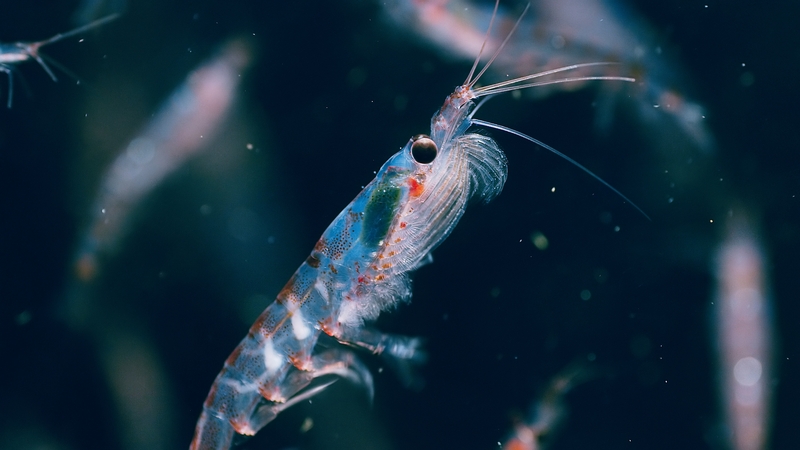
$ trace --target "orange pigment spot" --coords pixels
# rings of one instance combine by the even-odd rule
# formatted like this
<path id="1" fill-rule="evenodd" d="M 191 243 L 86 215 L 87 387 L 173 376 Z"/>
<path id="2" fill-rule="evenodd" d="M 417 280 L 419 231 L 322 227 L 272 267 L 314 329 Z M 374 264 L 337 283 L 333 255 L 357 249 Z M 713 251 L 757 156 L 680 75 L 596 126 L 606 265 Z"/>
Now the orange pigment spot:
<path id="1" fill-rule="evenodd" d="M 417 198 L 422 194 L 424 190 L 424 186 L 417 181 L 417 180 L 413 178 L 409 178 L 408 182 L 410 190 L 410 196 L 413 198 Z M 402 223 L 401 226 L 402 228 Z"/>
<path id="2" fill-rule="evenodd" d="M 286 300 L 293 291 L 296 283 L 296 275 L 292 275 L 292 276 L 286 284 L 278 294 L 276 299 L 276 303 L 280 304 L 284 304 Z"/>
<path id="3" fill-rule="evenodd" d="M 334 336 L 333 323 L 333 319 L 329 317 L 325 319 L 317 322 L 321 330 L 325 333 L 330 336 Z"/>
<path id="4" fill-rule="evenodd" d="M 289 358 L 291 363 L 298 369 L 304 371 L 310 371 L 313 367 L 310 358 L 306 354 L 302 354 L 295 356 L 290 356 Z"/>
<path id="5" fill-rule="evenodd" d="M 241 346 L 237 346 L 234 350 L 229 356 L 226 361 L 227 366 L 233 366 L 239 357 L 241 353 L 242 349 Z"/>
<path id="6" fill-rule="evenodd" d="M 210 408 L 213 404 L 214 403 L 217 392 L 217 385 L 215 382 L 212 386 L 210 391 L 204 403 L 205 406 Z"/>
<path id="7" fill-rule="evenodd" d="M 515 438 L 509 442 L 506 443 L 505 448 L 508 450 L 526 450 L 532 447 L 522 442 L 517 438 Z"/>
<path id="8" fill-rule="evenodd" d="M 243 420 L 239 417 L 235 417 L 229 420 L 229 421 L 237 433 L 245 435 L 253 435 L 255 434 L 246 420 Z"/>
<path id="9" fill-rule="evenodd" d="M 265 310 L 256 320 L 253 324 L 250 329 L 249 334 L 255 335 L 260 332 L 266 328 L 264 325 L 272 315 L 269 310 Z"/>
<path id="10" fill-rule="evenodd" d="M 275 387 L 268 383 L 267 385 L 259 387 L 258 390 L 261 396 L 265 399 L 271 401 L 275 403 L 282 403 L 286 401 L 281 394 L 279 389 Z M 244 434 L 242 433 L 239 431 L 240 434 Z"/>

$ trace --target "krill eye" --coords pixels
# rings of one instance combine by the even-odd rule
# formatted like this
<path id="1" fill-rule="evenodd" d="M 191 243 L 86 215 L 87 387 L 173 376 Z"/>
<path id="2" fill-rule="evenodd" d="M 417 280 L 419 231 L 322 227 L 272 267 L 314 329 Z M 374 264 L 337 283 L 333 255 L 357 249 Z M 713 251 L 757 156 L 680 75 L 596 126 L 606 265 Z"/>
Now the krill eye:
<path id="1" fill-rule="evenodd" d="M 433 140 L 426 136 L 422 135 L 418 136 L 415 136 L 411 148 L 411 156 L 418 164 L 430 164 L 436 158 L 438 149 Z"/>

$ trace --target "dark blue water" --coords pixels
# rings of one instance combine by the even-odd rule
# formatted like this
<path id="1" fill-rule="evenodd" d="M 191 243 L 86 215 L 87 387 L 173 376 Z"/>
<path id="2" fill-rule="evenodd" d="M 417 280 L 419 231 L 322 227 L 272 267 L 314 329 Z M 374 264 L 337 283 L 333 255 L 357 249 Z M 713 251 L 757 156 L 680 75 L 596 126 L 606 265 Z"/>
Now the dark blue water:
<path id="1" fill-rule="evenodd" d="M 379 5 L 351 3 L 197 2 L 131 4 L 123 17 L 81 43 L 63 42 L 45 52 L 80 76 L 80 86 L 66 74 L 55 84 L 33 62 L 19 67 L 31 94 L 15 77 L 13 110 L 0 109 L 0 356 L 3 360 L 0 447 L 15 448 L 135 448 L 135 442 L 160 442 L 163 448 L 186 448 L 212 379 L 251 323 L 306 256 L 325 227 L 411 135 L 427 132 L 430 117 L 469 69 L 469 64 L 449 60 L 385 22 Z M 509 158 L 509 180 L 503 193 L 490 205 L 472 205 L 451 237 L 434 254 L 435 263 L 415 273 L 412 302 L 380 317 L 380 330 L 425 337 L 430 361 L 420 369 L 426 387 L 409 392 L 377 358 L 361 355 L 375 376 L 375 401 L 370 407 L 363 391 L 341 381 L 308 404 L 291 409 L 240 448 L 495 448 L 556 373 L 575 360 L 586 361 L 598 375 L 565 396 L 569 410 L 560 433 L 551 437 L 553 448 L 720 449 L 720 421 L 711 302 L 714 280 L 711 257 L 728 210 L 743 204 L 758 220 L 768 257 L 776 331 L 772 448 L 796 448 L 798 354 L 796 256 L 800 250 L 799 171 L 796 7 L 792 5 L 679 1 L 636 5 L 689 77 L 694 97 L 706 107 L 718 150 L 705 156 L 691 148 L 656 149 L 649 131 L 623 111 L 605 133 L 594 132 L 593 89 L 533 101 L 497 99 L 480 116 L 515 128 L 549 143 L 589 167 L 647 211 L 652 221 L 577 169 L 524 141 L 494 133 Z M 228 38 L 243 36 L 257 49 L 257 59 L 243 81 L 238 107 L 207 150 L 171 176 L 137 207 L 128 233 L 104 259 L 77 321 L 64 320 L 74 255 L 102 170 L 145 124 L 169 92 Z M 68 29 L 75 3 L 41 2 L 42 6 L 6 5 L 0 20 L 0 41 L 34 40 Z M 109 367 L 145 367 L 132 358 L 143 356 L 158 372 L 120 374 L 134 399 L 157 395 L 158 409 L 144 415 L 163 427 L 147 428 L 125 414 L 131 402 L 109 375 Z M 549 248 L 539 251 L 530 239 L 537 232 L 549 238 Z M 158 391 L 147 390 L 146 373 L 158 378 Z M 298 431 L 307 417 L 315 424 L 307 434 Z M 5 79 L 0 79 L 0 103 L 5 103 Z"/>

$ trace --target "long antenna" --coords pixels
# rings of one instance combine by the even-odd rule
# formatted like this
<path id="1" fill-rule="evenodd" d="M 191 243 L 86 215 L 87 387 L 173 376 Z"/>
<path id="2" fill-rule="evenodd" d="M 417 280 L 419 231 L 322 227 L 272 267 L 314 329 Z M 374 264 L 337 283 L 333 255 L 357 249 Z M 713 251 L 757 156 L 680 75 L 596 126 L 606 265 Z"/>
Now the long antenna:
<path id="1" fill-rule="evenodd" d="M 45 61 L 37 51 L 42 47 L 81 33 L 102 25 L 118 18 L 121 14 L 112 14 L 75 29 L 62 33 L 57 34 L 45 40 L 29 43 L 24 43 L 20 44 L 35 61 L 46 71 L 53 81 L 57 81 L 57 77 L 45 62 Z M 51 58 L 49 61 L 57 65 Z"/>
<path id="2" fill-rule="evenodd" d="M 545 143 L 526 134 L 505 126 L 477 119 L 471 119 L 471 124 L 495 129 L 507 132 L 527 140 L 538 145 L 569 162 L 577 167 L 598 181 L 618 195 L 624 200 L 629 203 L 647 219 L 652 220 L 643 210 L 627 197 L 600 177 L 584 166 L 579 163 L 575 160 Z"/>
<path id="3" fill-rule="evenodd" d="M 496 0 L 493 12 L 491 17 L 490 22 L 485 34 L 484 39 L 478 54 L 476 57 L 472 67 L 463 85 L 470 86 L 475 83 L 470 81 L 479 63 L 484 49 L 489 38 L 490 34 L 493 24 L 495 18 L 498 10 L 500 0 Z M 476 82 L 485 69 L 485 67 L 475 80 Z"/>
<path id="4" fill-rule="evenodd" d="M 121 15 L 115 13 L 92 22 L 88 24 L 66 32 L 57 34 L 43 41 L 36 42 L 38 48 L 75 35 L 117 19 Z"/>
<path id="5" fill-rule="evenodd" d="M 486 71 L 494 61 L 501 52 L 511 37 L 518 27 L 521 21 L 531 6 L 529 2 L 504 40 L 489 60 L 475 78 L 469 85 L 471 88 Z M 495 7 L 495 14 L 497 10 L 497 4 Z"/>

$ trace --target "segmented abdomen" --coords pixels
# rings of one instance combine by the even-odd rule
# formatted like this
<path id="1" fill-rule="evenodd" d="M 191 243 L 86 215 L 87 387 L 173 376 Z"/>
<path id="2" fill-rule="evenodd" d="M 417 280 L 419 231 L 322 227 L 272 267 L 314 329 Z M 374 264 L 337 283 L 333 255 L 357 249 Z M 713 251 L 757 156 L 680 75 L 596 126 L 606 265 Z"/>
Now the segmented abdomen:
<path id="1" fill-rule="evenodd" d="M 348 326 L 357 326 L 365 318 L 374 318 L 392 295 L 376 293 L 377 285 L 391 286 L 383 291 L 398 291 L 374 261 L 398 215 L 403 192 L 396 186 L 399 174 L 391 174 L 384 182 L 371 183 L 330 225 L 306 260 L 287 283 L 275 300 L 258 318 L 245 337 L 227 359 L 208 394 L 195 434 L 192 449 L 229 449 L 235 433 L 253 435 L 272 418 L 268 413 L 270 402 L 277 404 L 288 401 L 308 384 L 317 369 L 312 363 L 314 348 L 322 331 L 338 337 L 343 314 Z M 408 283 L 404 277 L 400 282 L 405 287 Z M 322 365 L 332 367 L 329 360 Z"/>
<path id="2" fill-rule="evenodd" d="M 330 306 L 327 302 L 328 292 L 319 293 L 318 270 L 304 262 L 273 303 L 267 307 L 251 327 L 247 335 L 229 356 L 211 388 L 203 407 L 203 416 L 198 423 L 194 448 L 228 448 L 235 432 L 247 435 L 255 434 L 263 424 L 254 425 L 252 416 L 263 399 L 277 403 L 285 402 L 291 394 L 285 396 L 285 390 L 292 387 L 284 382 L 292 370 L 309 370 L 311 354 L 320 334 L 318 324 L 330 312 Z"/>

